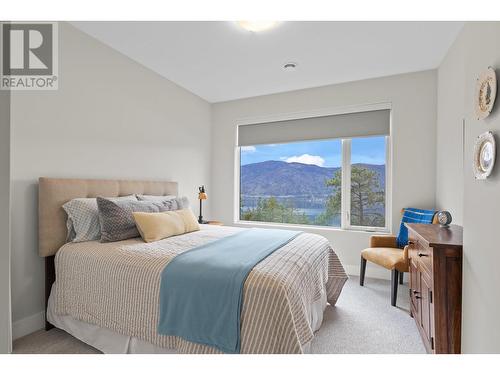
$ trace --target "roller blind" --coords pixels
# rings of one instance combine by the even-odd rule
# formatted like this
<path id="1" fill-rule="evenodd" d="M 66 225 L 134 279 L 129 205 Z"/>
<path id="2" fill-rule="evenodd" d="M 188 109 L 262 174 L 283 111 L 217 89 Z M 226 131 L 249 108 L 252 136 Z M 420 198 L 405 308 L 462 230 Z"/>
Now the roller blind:
<path id="1" fill-rule="evenodd" d="M 389 135 L 390 127 L 390 109 L 335 115 L 307 118 L 245 125 L 240 125 L 238 135 L 238 146 L 245 146 L 262 144 L 283 143 L 299 141 L 324 139 L 345 138 L 380 135 Z"/>

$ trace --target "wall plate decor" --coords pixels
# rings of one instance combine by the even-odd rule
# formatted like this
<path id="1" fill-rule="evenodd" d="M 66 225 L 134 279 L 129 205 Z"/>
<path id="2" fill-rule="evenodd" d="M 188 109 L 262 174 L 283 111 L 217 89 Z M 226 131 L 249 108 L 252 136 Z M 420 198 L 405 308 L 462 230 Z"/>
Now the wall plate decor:
<path id="1" fill-rule="evenodd" d="M 495 71 L 492 67 L 488 67 L 486 70 L 481 73 L 477 80 L 476 85 L 476 89 L 474 101 L 475 101 L 475 110 L 478 120 L 486 118 L 491 112 L 493 108 L 495 101 L 497 89 L 497 80 Z"/>
<path id="2" fill-rule="evenodd" d="M 474 147 L 473 171 L 476 179 L 486 179 L 491 173 L 493 169 L 495 161 L 496 151 L 496 146 L 494 137 L 492 132 L 485 132 L 477 137 Z"/>

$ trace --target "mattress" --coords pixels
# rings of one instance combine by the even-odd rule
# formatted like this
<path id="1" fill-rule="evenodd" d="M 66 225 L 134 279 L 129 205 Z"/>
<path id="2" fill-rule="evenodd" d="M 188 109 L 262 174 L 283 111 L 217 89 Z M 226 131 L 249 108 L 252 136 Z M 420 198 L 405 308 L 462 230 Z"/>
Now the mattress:
<path id="1" fill-rule="evenodd" d="M 55 256 L 56 280 L 52 288 L 50 310 L 48 315 L 56 326 L 67 330 L 61 320 L 83 323 L 120 335 L 130 341 L 119 350 L 97 348 L 107 352 L 133 352 L 129 343 L 146 343 L 153 352 L 204 353 L 219 353 L 215 348 L 190 342 L 178 337 L 157 334 L 160 275 L 167 263 L 177 255 L 192 248 L 233 234 L 244 229 L 239 228 L 202 225 L 201 230 L 152 243 L 145 243 L 138 239 L 109 243 L 102 243 L 95 241 L 65 244 Z M 246 279 L 243 291 L 243 303 L 241 315 L 241 353 L 305 353 L 321 321 L 326 299 L 332 306 L 336 303 L 347 277 L 337 256 L 325 238 L 315 234 L 303 233 L 255 266 Z M 199 312 L 203 315 L 203 305 Z"/>

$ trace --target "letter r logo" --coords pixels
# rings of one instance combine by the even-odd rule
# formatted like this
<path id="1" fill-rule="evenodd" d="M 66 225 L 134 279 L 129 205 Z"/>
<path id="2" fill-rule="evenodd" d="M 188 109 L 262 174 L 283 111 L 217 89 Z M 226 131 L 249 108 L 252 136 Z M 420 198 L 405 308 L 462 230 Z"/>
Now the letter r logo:
<path id="1" fill-rule="evenodd" d="M 2 57 L 3 75 L 16 75 L 20 76 L 27 75 L 36 75 L 41 76 L 53 74 L 53 35 L 52 24 L 2 24 L 2 43 L 3 49 Z"/>

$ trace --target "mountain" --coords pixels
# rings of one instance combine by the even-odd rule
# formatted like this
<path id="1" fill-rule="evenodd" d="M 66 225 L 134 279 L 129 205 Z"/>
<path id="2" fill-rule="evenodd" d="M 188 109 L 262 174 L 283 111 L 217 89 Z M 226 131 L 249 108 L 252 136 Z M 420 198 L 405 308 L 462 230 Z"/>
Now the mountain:
<path id="1" fill-rule="evenodd" d="M 277 197 L 290 196 L 313 196 L 317 197 L 330 195 L 333 191 L 333 187 L 325 187 L 325 181 L 332 178 L 340 168 L 336 167 L 330 168 L 313 165 L 298 163 L 289 163 L 282 161 L 266 161 L 264 162 L 249 164 L 242 166 L 240 175 L 241 181 L 241 194 L 248 196 L 273 196 Z M 385 187 L 385 165 L 358 164 L 354 165 L 365 167 L 378 173 L 380 186 Z"/>

